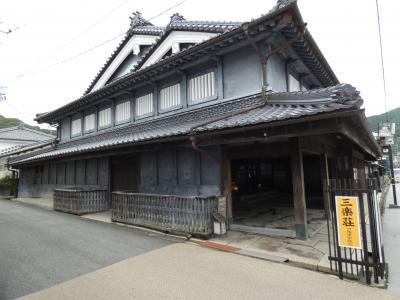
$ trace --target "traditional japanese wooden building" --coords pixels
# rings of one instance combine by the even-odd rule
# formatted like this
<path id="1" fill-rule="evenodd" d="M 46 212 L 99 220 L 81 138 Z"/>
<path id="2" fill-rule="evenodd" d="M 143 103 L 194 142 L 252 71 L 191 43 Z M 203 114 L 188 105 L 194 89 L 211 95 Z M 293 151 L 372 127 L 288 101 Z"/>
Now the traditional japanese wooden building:
<path id="1" fill-rule="evenodd" d="M 187 233 L 197 233 L 192 225 L 201 213 L 210 218 L 212 213 L 218 211 L 230 227 L 244 230 L 251 227 L 281 235 L 307 238 L 313 219 L 324 218 L 325 197 L 323 191 L 323 181 L 329 178 L 362 178 L 366 176 L 365 162 L 375 160 L 380 150 L 367 125 L 360 94 L 352 85 L 340 83 L 306 27 L 295 1 L 278 1 L 277 5 L 265 15 L 246 23 L 228 22 L 190 21 L 175 13 L 166 27 L 154 26 L 137 12 L 132 15 L 130 27 L 123 40 L 96 76 L 83 96 L 55 110 L 37 115 L 37 122 L 56 125 L 58 129 L 57 143 L 51 147 L 13 156 L 8 164 L 20 170 L 19 195 L 26 197 L 53 197 L 54 189 L 76 188 L 107 191 L 113 194 L 113 219 L 167 230 L 176 228 L 169 224 L 185 213 Z M 280 226 L 280 217 L 290 221 Z M 151 213 L 140 215 L 141 209 Z M 207 198 L 213 203 L 209 208 Z"/>

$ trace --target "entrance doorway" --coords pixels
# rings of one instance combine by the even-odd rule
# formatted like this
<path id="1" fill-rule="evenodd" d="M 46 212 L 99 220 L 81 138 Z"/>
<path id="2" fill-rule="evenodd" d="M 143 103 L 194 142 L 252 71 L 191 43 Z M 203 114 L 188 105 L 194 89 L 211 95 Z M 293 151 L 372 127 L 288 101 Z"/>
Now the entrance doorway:
<path id="1" fill-rule="evenodd" d="M 138 192 L 139 176 L 139 159 L 138 155 L 126 155 L 122 156 L 116 156 L 111 158 L 111 191 Z"/>
<path id="2" fill-rule="evenodd" d="M 233 223 L 231 228 L 250 232 L 291 237 L 295 237 L 295 226 L 293 192 L 291 162 L 289 157 L 279 157 L 277 158 L 253 158 L 235 159 L 231 160 L 232 200 L 232 211 Z M 309 232 L 313 232 L 320 228 L 325 221 L 325 217 L 320 159 L 320 155 L 303 155 L 303 164 L 305 192 Z"/>

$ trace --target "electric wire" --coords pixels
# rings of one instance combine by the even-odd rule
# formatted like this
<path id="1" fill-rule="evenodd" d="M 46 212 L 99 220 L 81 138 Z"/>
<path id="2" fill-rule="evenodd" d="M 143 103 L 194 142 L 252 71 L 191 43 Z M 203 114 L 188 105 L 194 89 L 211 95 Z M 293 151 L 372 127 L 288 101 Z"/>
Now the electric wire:
<path id="1" fill-rule="evenodd" d="M 8 79 L 18 79 L 25 76 L 34 74 L 42 72 L 48 69 L 59 65 L 69 61 L 73 60 L 98 48 L 126 34 L 126 32 L 124 32 L 107 40 L 90 48 L 75 55 L 58 62 L 33 71 L 20 74 L 15 77 L 5 78 L 1 80 Z M 92 28 L 98 24 L 103 20 L 110 15 L 120 7 L 124 5 L 128 0 L 122 3 L 89 27 L 85 30 L 79 34 L 73 39 L 66 43 L 66 47 Z M 171 10 L 190 0 L 184 0 L 170 7 L 158 14 L 148 19 L 149 21 L 159 17 Z M 31 119 L 23 114 L 13 106 L 5 98 L 3 102 L 4 102 L 12 108 L 15 112 L 21 116 L 26 119 Z"/>
<path id="2" fill-rule="evenodd" d="M 386 85 L 385 74 L 384 63 L 383 48 L 382 43 L 381 28 L 380 17 L 378 0 L 376 0 L 377 20 L 378 24 L 379 38 L 380 51 L 381 61 L 382 75 L 384 94 L 385 114 L 386 121 L 388 124 L 389 120 L 388 118 L 387 103 L 387 96 Z"/>
<path id="3" fill-rule="evenodd" d="M 24 77 L 28 75 L 36 74 L 69 61 L 73 60 L 98 48 L 126 34 L 126 32 L 124 32 L 120 34 L 109 39 L 90 48 L 77 54 L 65 59 L 50 65 L 34 70 L 34 71 L 22 73 L 14 77 L 2 78 L 2 80 L 6 80 L 17 79 Z M 154 19 L 177 7 L 190 0 L 184 0 L 168 8 L 162 12 L 148 19 L 149 21 Z"/>
<path id="4" fill-rule="evenodd" d="M 125 0 L 104 15 L 99 19 L 90 25 L 85 29 L 79 33 L 70 40 L 61 46 L 56 50 L 47 56 L 54 56 L 59 53 L 63 50 L 81 37 L 86 33 L 99 24 L 128 2 L 131 0 Z M 34 68 L 42 62 L 45 58 L 43 58 L 35 63 L 32 67 L 33 68 Z"/>

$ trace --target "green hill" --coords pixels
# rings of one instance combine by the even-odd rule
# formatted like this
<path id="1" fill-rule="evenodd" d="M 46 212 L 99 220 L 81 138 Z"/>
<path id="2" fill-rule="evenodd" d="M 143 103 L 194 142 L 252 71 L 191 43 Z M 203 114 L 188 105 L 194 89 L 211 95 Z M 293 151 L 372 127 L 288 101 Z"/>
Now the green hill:
<path id="1" fill-rule="evenodd" d="M 395 142 L 396 146 L 395 147 L 397 151 L 395 153 L 400 151 L 400 107 L 397 108 L 389 111 L 388 112 L 388 121 L 391 123 L 396 123 L 395 128 L 396 129 L 395 134 Z M 368 117 L 368 122 L 372 131 L 377 132 L 378 132 L 379 123 L 383 123 L 386 122 L 386 115 L 387 114 L 383 113 L 381 114 Z"/>
<path id="2" fill-rule="evenodd" d="M 36 130 L 41 131 L 46 133 L 55 135 L 56 134 L 55 130 L 41 129 L 40 127 L 36 126 L 32 126 L 27 124 L 23 122 L 17 118 L 7 118 L 1 115 L 0 116 L 0 129 L 5 128 L 17 126 L 22 124 L 24 127 Z"/>

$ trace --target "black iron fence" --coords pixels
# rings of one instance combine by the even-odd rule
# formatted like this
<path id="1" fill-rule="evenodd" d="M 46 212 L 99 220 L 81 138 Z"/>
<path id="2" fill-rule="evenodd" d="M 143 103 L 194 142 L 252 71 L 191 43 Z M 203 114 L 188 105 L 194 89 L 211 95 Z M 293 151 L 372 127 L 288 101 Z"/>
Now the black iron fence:
<path id="1" fill-rule="evenodd" d="M 164 231 L 207 236 L 213 234 L 213 219 L 212 214 L 217 211 L 217 197 L 189 197 L 169 195 L 158 195 L 123 192 L 112 192 L 112 220 L 115 221 L 152 228 Z"/>
<path id="2" fill-rule="evenodd" d="M 384 251 L 382 241 L 382 235 L 380 206 L 377 197 L 377 192 L 378 188 L 376 179 L 359 180 L 345 179 L 340 180 L 329 180 L 326 185 L 326 190 L 329 202 L 328 215 L 327 222 L 329 242 L 329 257 L 331 270 L 337 273 L 342 280 L 345 277 L 355 277 L 370 284 L 372 279 L 375 283 L 379 283 L 379 278 L 384 279 L 385 266 Z"/>

